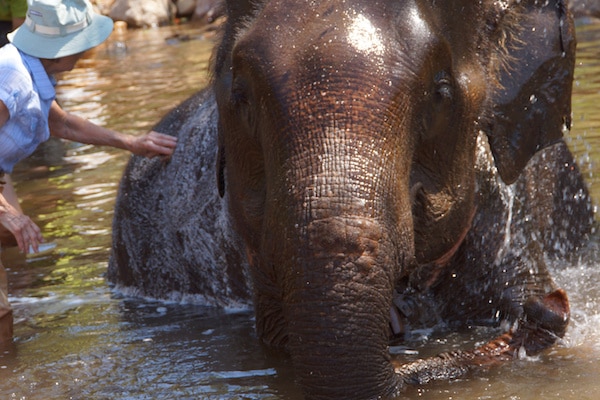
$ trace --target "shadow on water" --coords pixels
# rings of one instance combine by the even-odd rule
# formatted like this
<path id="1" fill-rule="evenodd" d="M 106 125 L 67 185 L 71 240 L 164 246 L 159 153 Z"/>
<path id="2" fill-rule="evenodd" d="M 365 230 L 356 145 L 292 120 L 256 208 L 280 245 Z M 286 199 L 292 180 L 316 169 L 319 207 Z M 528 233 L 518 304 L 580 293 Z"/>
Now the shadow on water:
<path id="1" fill-rule="evenodd" d="M 24 259 L 13 248 L 3 252 L 4 265 L 8 268 L 11 298 L 16 316 L 15 343 L 0 349 L 0 398 L 55 399 L 299 399 L 288 359 L 263 348 L 254 333 L 254 322 L 251 310 L 217 310 L 197 305 L 126 299 L 110 292 L 104 278 L 110 246 L 110 230 L 117 185 L 129 154 L 113 149 L 52 142 L 20 166 L 13 176 L 25 210 L 42 228 L 47 241 L 56 246 L 38 255 Z M 124 37 L 115 38 L 79 63 L 76 69 L 60 78 L 58 95 L 63 107 L 113 129 L 131 133 L 145 132 L 167 111 L 206 83 L 212 39 L 193 27 L 130 31 Z M 557 266 L 555 280 L 569 292 L 572 304 L 572 321 L 565 339 L 544 356 L 519 361 L 457 381 L 408 390 L 402 398 L 453 399 L 540 399 L 595 399 L 600 388 L 600 314 L 600 272 L 598 265 L 600 237 L 594 237 L 587 249 L 574 256 L 574 264 Z M 578 26 L 579 48 L 573 104 L 574 124 L 569 142 L 587 178 L 596 201 L 600 200 L 600 72 L 600 23 Z M 421 356 L 472 346 L 490 337 L 489 331 L 475 331 L 411 343 Z"/>

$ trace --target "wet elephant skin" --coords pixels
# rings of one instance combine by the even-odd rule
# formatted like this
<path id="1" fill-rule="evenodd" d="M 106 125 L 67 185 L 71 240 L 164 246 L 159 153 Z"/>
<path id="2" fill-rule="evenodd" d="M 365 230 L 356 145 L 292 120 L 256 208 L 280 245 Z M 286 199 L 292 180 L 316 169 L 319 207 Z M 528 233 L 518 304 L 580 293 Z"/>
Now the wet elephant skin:
<path id="1" fill-rule="evenodd" d="M 212 85 L 176 109 L 156 127 L 179 136 L 179 146 L 169 164 L 133 158 L 124 174 L 116 206 L 109 280 L 137 294 L 158 297 L 195 296 L 219 306 L 253 301 L 258 334 L 264 342 L 289 352 L 307 399 L 364 399 L 393 396 L 406 385 L 461 376 L 470 370 L 512 359 L 522 347 L 530 355 L 544 350 L 565 332 L 569 315 L 567 295 L 552 282 L 544 259 L 565 256 L 583 243 L 593 220 L 587 189 L 561 137 L 569 123 L 575 44 L 572 20 L 564 2 L 508 1 L 288 1 L 227 1 L 228 18 L 220 45 L 216 49 Z M 484 324 L 499 326 L 502 321 L 514 327 L 481 347 L 401 365 L 391 361 L 388 343 L 416 328 Z"/>

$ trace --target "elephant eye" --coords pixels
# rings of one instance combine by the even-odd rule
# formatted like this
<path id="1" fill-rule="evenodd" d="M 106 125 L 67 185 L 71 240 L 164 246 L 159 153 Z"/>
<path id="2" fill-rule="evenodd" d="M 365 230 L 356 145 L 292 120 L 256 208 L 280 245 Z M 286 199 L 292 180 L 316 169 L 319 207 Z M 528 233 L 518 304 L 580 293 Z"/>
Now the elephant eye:
<path id="1" fill-rule="evenodd" d="M 428 95 L 425 108 L 422 115 L 422 125 L 425 139 L 431 139 L 450 128 L 456 107 L 456 90 L 450 75 L 447 72 L 443 71 L 437 73 L 434 77 L 431 89 L 426 93 Z"/>
<path id="2" fill-rule="evenodd" d="M 435 80 L 434 101 L 438 102 L 442 102 L 451 101 L 454 96 L 454 88 L 450 79 L 449 75 L 445 72 L 440 72 L 436 75 Z"/>

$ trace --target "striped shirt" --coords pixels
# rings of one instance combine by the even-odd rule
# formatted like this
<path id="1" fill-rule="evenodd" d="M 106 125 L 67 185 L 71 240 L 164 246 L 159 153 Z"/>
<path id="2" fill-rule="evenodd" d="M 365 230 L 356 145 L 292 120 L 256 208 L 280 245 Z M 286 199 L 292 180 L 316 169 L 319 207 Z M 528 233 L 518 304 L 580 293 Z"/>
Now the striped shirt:
<path id="1" fill-rule="evenodd" d="M 10 43 L 0 48 L 0 100 L 4 102 L 10 113 L 10 118 L 0 129 L 0 170 L 10 173 L 16 163 L 30 155 L 40 144 L 50 138 L 48 119 L 50 107 L 55 98 L 54 79 L 48 76 L 39 59 L 22 53 Z"/>

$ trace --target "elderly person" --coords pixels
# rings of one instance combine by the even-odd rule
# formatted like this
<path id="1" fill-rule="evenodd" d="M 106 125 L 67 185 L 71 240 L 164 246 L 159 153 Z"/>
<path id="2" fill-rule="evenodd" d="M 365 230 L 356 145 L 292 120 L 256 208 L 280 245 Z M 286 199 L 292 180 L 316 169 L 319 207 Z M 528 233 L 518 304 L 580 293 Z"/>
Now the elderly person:
<path id="1" fill-rule="evenodd" d="M 176 138 L 152 131 L 139 137 L 124 134 L 98 126 L 87 120 L 62 110 L 56 101 L 53 74 L 71 70 L 85 51 L 102 43 L 111 33 L 114 24 L 110 18 L 94 13 L 88 0 L 29 0 L 25 23 L 8 35 L 10 43 L 0 48 L 0 182 L 0 229 L 4 228 L 14 236 L 20 249 L 26 254 L 32 248 L 36 253 L 42 240 L 40 228 L 27 216 L 23 214 L 8 176 L 17 162 L 30 155 L 40 143 L 52 136 L 89 144 L 106 145 L 128 150 L 135 154 L 150 157 L 171 155 L 176 145 Z M 12 328 L 12 311 L 7 301 L 5 272 L 0 263 L 0 336 L 10 337 Z"/>

